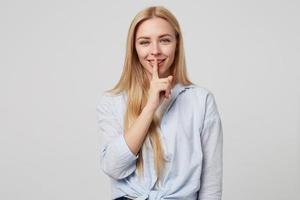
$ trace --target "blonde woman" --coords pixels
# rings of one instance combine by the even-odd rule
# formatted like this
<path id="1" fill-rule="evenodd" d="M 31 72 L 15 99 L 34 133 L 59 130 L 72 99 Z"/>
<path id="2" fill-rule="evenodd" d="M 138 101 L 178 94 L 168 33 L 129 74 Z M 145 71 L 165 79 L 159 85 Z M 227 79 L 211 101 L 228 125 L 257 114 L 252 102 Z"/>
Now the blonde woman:
<path id="1" fill-rule="evenodd" d="M 97 106 L 98 130 L 101 136 L 100 162 L 103 171 L 111 179 L 112 199 L 145 199 L 154 200 L 158 199 L 205 200 L 220 200 L 222 196 L 222 184 L 223 138 L 221 121 L 214 96 L 209 90 L 194 84 L 187 77 L 182 34 L 178 22 L 173 14 L 163 6 L 145 8 L 136 15 L 131 24 L 128 33 L 126 53 L 123 71 L 119 81 L 114 88 L 103 93 Z"/>

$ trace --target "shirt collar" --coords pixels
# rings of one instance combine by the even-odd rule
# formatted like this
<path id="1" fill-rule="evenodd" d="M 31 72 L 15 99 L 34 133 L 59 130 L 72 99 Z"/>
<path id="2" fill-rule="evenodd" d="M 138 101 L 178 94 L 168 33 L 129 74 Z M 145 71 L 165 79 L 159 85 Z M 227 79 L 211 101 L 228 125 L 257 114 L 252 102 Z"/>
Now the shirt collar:
<path id="1" fill-rule="evenodd" d="M 177 97 L 179 94 L 187 89 L 194 87 L 196 86 L 193 84 L 188 85 L 184 85 L 181 83 L 176 83 L 174 87 L 173 87 L 171 91 L 172 91 L 172 99 Z"/>
<path id="2" fill-rule="evenodd" d="M 194 84 L 184 85 L 181 83 L 176 83 L 174 87 L 171 90 L 171 99 L 169 104 L 166 110 L 166 113 L 171 107 L 171 106 L 180 94 L 186 90 L 190 88 L 196 87 L 195 86 Z"/>

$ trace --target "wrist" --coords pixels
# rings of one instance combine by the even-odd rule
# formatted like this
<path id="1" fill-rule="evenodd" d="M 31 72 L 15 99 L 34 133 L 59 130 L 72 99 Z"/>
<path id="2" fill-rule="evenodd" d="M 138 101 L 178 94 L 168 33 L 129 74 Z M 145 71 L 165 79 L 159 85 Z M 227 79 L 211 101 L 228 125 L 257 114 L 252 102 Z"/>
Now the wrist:
<path id="1" fill-rule="evenodd" d="M 146 105 L 143 109 L 143 111 L 149 113 L 154 114 L 156 110 L 156 108 L 150 105 Z"/>

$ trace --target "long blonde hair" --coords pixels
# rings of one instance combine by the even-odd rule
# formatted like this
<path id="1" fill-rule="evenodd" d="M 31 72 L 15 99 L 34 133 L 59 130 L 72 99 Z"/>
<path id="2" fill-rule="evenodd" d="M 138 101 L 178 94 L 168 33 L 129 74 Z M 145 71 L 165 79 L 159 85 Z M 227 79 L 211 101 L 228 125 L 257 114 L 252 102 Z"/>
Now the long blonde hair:
<path id="1" fill-rule="evenodd" d="M 169 22 L 175 31 L 177 41 L 174 61 L 171 67 L 170 67 L 175 83 L 180 83 L 184 85 L 188 85 L 192 83 L 187 76 L 183 42 L 181 30 L 178 22 L 173 14 L 163 6 L 152 6 L 144 9 L 136 15 L 131 23 L 127 36 L 126 53 L 123 71 L 120 79 L 113 89 L 107 91 L 116 94 L 123 92 L 127 92 L 127 107 L 124 119 L 124 132 L 128 131 L 132 124 L 137 119 L 147 102 L 148 97 L 149 81 L 147 77 L 146 72 L 139 61 L 135 46 L 136 30 L 141 23 L 146 20 L 157 17 L 162 18 Z M 160 124 L 158 119 L 155 115 L 149 127 L 147 136 L 149 139 L 153 150 L 155 165 L 155 169 L 158 179 L 160 178 L 161 170 L 164 168 L 165 162 L 163 155 L 164 154 L 157 128 Z M 143 148 L 141 148 L 139 154 L 136 164 L 138 173 L 140 176 L 143 169 L 143 159 L 142 152 Z"/>

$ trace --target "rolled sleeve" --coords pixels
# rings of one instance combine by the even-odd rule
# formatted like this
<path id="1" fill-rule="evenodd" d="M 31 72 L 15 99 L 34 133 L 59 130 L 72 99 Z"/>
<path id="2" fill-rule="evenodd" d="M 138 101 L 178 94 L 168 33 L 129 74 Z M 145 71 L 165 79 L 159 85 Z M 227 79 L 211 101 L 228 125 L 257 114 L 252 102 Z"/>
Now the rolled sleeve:
<path id="1" fill-rule="evenodd" d="M 134 172 L 136 168 L 136 161 L 139 156 L 134 155 L 132 151 L 129 148 L 125 140 L 123 131 L 120 122 L 118 121 L 113 109 L 114 109 L 113 105 L 115 106 L 110 96 L 103 95 L 97 105 L 98 132 L 101 137 L 100 158 L 100 162 L 103 172 L 109 176 L 114 179 L 121 179 L 125 178 Z"/>
<path id="2" fill-rule="evenodd" d="M 201 133 L 201 142 L 203 150 L 203 158 L 201 180 L 201 186 L 198 195 L 198 200 L 221 200 L 222 196 L 222 184 L 223 174 L 223 133 L 221 120 L 218 111 L 217 106 L 213 94 L 209 93 L 206 100 L 206 110 L 204 124 L 203 129 Z"/>

